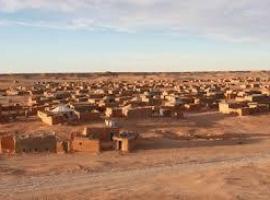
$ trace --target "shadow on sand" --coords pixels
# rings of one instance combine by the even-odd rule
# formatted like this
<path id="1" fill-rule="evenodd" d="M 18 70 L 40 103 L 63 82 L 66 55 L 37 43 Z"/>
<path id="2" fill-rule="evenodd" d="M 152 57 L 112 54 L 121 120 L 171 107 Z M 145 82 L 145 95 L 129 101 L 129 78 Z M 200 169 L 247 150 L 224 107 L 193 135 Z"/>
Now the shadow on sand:
<path id="1" fill-rule="evenodd" d="M 219 124 L 219 122 L 223 120 L 228 118 L 232 118 L 234 116 L 226 115 L 222 114 L 218 112 L 209 112 L 207 113 L 191 113 L 187 114 L 184 118 L 180 119 L 166 118 L 153 118 L 141 120 L 139 119 L 132 119 L 128 120 L 122 119 L 120 122 L 120 126 L 123 127 L 129 128 L 136 127 L 136 129 L 141 131 L 144 132 L 156 130 L 157 128 L 159 129 L 174 128 L 178 128 L 179 126 L 189 128 L 212 128 Z"/>
<path id="2" fill-rule="evenodd" d="M 198 137 L 188 138 L 184 136 L 172 135 L 172 133 L 167 133 L 164 135 L 160 138 L 149 138 L 145 139 L 141 138 L 140 139 L 138 143 L 138 149 L 147 150 L 167 149 L 186 148 L 212 147 L 219 146 L 223 146 L 244 145 L 258 143 L 262 141 L 267 138 L 270 138 L 270 134 L 261 134 L 259 133 L 249 134 L 227 133 L 223 135 L 211 136 L 204 136 Z M 169 134 L 169 136 L 167 135 L 166 134 Z"/>

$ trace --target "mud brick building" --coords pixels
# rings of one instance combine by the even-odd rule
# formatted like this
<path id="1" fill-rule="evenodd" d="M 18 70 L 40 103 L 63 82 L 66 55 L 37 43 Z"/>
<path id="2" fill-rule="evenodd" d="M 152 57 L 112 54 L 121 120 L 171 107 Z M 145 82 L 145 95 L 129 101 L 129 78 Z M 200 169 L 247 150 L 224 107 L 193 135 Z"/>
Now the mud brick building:
<path id="1" fill-rule="evenodd" d="M 13 135 L 5 136 L 1 137 L 1 148 L 2 153 L 36 153 L 49 152 L 56 153 L 67 152 L 69 151 L 68 147 L 67 142 L 61 140 L 54 134 L 38 134 L 30 135 L 24 134 L 26 135 Z"/>
<path id="2" fill-rule="evenodd" d="M 126 131 L 122 131 L 117 135 L 114 136 L 113 139 L 115 143 L 115 149 L 118 151 L 126 152 L 130 152 L 135 149 L 136 143 L 137 145 L 138 134 L 133 132 Z"/>
<path id="3" fill-rule="evenodd" d="M 127 106 L 125 107 L 124 107 L 122 111 L 123 111 L 123 115 L 127 118 L 141 118 L 139 119 L 149 118 L 153 116 L 153 108 L 152 106 L 138 107 Z"/>
<path id="4" fill-rule="evenodd" d="M 74 152 L 84 152 L 97 153 L 101 152 L 101 148 L 100 141 L 97 137 L 97 139 L 92 139 L 88 137 L 78 136 L 76 136 L 72 138 L 71 143 L 71 151 Z"/>

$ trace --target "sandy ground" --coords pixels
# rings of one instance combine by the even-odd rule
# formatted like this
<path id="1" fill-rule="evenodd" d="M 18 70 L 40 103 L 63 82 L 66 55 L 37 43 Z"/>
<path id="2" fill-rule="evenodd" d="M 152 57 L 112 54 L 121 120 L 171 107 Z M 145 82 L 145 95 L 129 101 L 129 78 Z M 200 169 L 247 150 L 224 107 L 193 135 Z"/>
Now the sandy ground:
<path id="1" fill-rule="evenodd" d="M 9 156 L 9 155 L 0 156 L 0 199 L 269 199 L 270 195 L 269 189 L 270 185 L 270 115 L 264 115 L 241 117 L 234 117 L 226 116 L 216 112 L 209 112 L 205 113 L 195 113 L 187 114 L 185 119 L 179 120 L 154 119 L 144 120 L 123 120 L 120 124 L 125 128 L 134 129 L 140 133 L 140 139 L 136 151 L 130 154 L 120 154 L 116 152 L 105 152 L 98 155 L 85 153 L 67 154 L 41 154 Z M 33 121 L 4 124 L 0 125 L 1 131 L 15 130 L 32 131 L 36 129 L 47 129 L 40 122 L 33 119 Z M 67 126 L 56 126 L 51 129 L 67 131 L 73 127 Z M 84 125 L 75 128 L 81 129 Z"/>
<path id="2" fill-rule="evenodd" d="M 86 171 L 69 173 L 44 175 L 16 178 L 16 184 L 12 178 L 5 181 L 0 187 L 3 199 L 34 199 L 38 198 L 57 199 L 199 199 L 269 199 L 269 169 L 270 154 L 259 154 L 227 159 L 188 162 L 184 163 L 167 164 L 130 169 L 120 170 L 111 169 L 104 172 L 90 172 Z"/>

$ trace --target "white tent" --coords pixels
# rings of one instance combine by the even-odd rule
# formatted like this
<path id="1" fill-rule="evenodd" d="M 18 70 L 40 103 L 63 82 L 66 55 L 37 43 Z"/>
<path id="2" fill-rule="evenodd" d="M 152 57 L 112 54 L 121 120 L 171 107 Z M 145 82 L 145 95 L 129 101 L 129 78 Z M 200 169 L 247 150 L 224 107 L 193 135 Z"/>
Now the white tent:
<path id="1" fill-rule="evenodd" d="M 60 105 L 58 106 L 52 110 L 51 111 L 51 112 L 56 113 L 68 113 L 73 112 L 73 110 L 67 106 L 65 105 Z"/>

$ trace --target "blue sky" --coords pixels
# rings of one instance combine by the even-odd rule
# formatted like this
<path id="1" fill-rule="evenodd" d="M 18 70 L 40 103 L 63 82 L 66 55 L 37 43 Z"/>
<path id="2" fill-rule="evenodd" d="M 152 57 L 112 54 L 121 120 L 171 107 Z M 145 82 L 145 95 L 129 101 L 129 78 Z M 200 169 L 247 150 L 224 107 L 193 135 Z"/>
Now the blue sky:
<path id="1" fill-rule="evenodd" d="M 31 72 L 84 72 L 107 71 L 193 71 L 216 70 L 265 70 L 270 69 L 270 16 L 269 12 L 270 6 L 270 0 L 241 0 L 237 1 L 229 0 L 191 0 L 187 1 L 181 0 L 37 0 L 0 0 L 0 73 Z"/>

